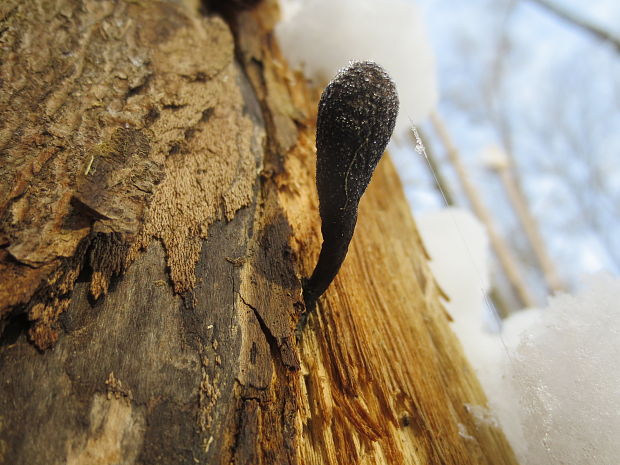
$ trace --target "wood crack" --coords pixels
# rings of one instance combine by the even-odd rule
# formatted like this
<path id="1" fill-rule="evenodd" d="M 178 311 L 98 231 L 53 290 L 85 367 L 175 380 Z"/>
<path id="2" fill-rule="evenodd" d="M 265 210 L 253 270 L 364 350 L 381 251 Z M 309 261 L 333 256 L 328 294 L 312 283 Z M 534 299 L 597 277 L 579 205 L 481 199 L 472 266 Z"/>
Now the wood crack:
<path id="1" fill-rule="evenodd" d="M 239 297 L 246 306 L 252 310 L 257 320 L 262 331 L 265 335 L 268 343 L 271 349 L 272 353 L 280 354 L 279 345 L 279 338 L 275 337 L 265 322 L 259 311 L 253 306 L 246 301 L 243 297 L 239 291 L 238 293 Z"/>

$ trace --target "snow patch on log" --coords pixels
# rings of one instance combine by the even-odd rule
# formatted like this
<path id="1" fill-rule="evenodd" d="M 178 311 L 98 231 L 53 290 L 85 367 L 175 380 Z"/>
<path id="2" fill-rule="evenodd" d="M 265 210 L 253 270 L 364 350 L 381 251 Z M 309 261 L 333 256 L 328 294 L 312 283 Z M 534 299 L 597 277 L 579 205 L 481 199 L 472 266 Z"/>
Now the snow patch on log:
<path id="1" fill-rule="evenodd" d="M 325 82 L 350 61 L 372 60 L 384 67 L 396 83 L 401 103 L 401 113 L 397 119 L 395 135 L 404 135 L 411 121 L 418 122 L 424 120 L 437 103 L 438 95 L 434 55 L 427 36 L 421 12 L 413 2 L 401 0 L 378 1 L 368 0 L 316 0 L 301 2 L 297 0 L 283 1 L 283 20 L 276 28 L 276 33 L 285 55 L 293 66 L 303 67 L 305 75 L 320 82 Z"/>
<path id="2" fill-rule="evenodd" d="M 552 464 L 574 465 L 588 463 L 615 463 L 620 455 L 620 417 L 616 409 L 620 402 L 620 371 L 616 362 L 620 357 L 618 303 L 620 299 L 620 279 L 602 274 L 586 279 L 584 288 L 574 295 L 562 294 L 550 298 L 548 308 L 525 310 L 513 315 L 503 322 L 501 334 L 485 328 L 484 320 L 488 315 L 482 292 L 488 290 L 487 241 L 483 228 L 469 213 L 454 208 L 419 216 L 418 225 L 432 260 L 430 264 L 439 283 L 451 299 L 447 307 L 454 319 L 453 328 L 461 340 L 466 354 L 477 372 L 489 399 L 489 404 L 523 465 Z"/>

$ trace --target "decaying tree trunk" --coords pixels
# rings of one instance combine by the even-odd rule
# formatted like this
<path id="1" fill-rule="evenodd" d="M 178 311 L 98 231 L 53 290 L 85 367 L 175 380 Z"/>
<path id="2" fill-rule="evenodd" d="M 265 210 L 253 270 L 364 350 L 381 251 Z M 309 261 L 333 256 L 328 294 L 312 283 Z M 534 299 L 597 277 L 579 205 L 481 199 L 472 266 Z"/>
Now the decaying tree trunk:
<path id="1" fill-rule="evenodd" d="M 320 227 L 313 177 L 314 122 L 317 94 L 283 62 L 271 33 L 277 13 L 276 3 L 267 0 L 251 10 L 226 11 L 226 21 L 208 6 L 192 2 L 70 1 L 8 1 L 0 6 L 1 79 L 0 108 L 0 248 L 0 464 L 515 464 L 513 456 L 501 432 L 493 424 L 476 422 L 466 405 L 485 405 L 485 398 L 448 325 L 449 318 L 440 304 L 441 293 L 428 270 L 425 253 L 389 158 L 382 162 L 361 205 L 358 228 L 344 266 L 298 341 L 294 327 L 303 308 L 300 282 L 313 268 L 320 246 Z"/>

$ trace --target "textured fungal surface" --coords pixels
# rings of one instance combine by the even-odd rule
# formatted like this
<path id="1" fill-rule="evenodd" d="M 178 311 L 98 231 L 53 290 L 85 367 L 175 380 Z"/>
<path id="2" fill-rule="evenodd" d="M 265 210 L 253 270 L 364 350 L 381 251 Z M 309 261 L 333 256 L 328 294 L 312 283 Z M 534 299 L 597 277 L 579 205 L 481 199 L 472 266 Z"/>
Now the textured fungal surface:
<path id="1" fill-rule="evenodd" d="M 387 73 L 374 62 L 355 62 L 339 72 L 326 88 L 321 97 L 318 110 L 316 139 L 317 151 L 317 167 L 316 178 L 322 223 L 323 244 L 317 265 L 304 290 L 304 298 L 308 307 L 312 308 L 315 301 L 327 288 L 337 273 L 344 259 L 356 224 L 358 204 L 370 181 L 373 172 L 385 149 L 394 129 L 399 103 L 395 85 Z"/>

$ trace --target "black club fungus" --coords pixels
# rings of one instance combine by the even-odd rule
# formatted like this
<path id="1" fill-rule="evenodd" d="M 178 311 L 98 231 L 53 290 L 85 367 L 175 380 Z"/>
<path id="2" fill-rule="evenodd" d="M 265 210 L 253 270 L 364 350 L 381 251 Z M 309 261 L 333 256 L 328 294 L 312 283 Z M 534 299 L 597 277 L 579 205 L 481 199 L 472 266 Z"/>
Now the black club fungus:
<path id="1" fill-rule="evenodd" d="M 355 62 L 339 72 L 322 93 L 318 111 L 316 138 L 317 154 L 316 177 L 322 224 L 323 242 L 318 262 L 312 275 L 304 284 L 304 296 L 307 312 L 313 309 L 319 296 L 323 294 L 338 272 L 347 252 L 356 224 L 359 202 L 369 183 L 373 172 L 383 153 L 393 131 L 398 111 L 399 103 L 395 85 L 387 73 L 374 62 Z"/>

